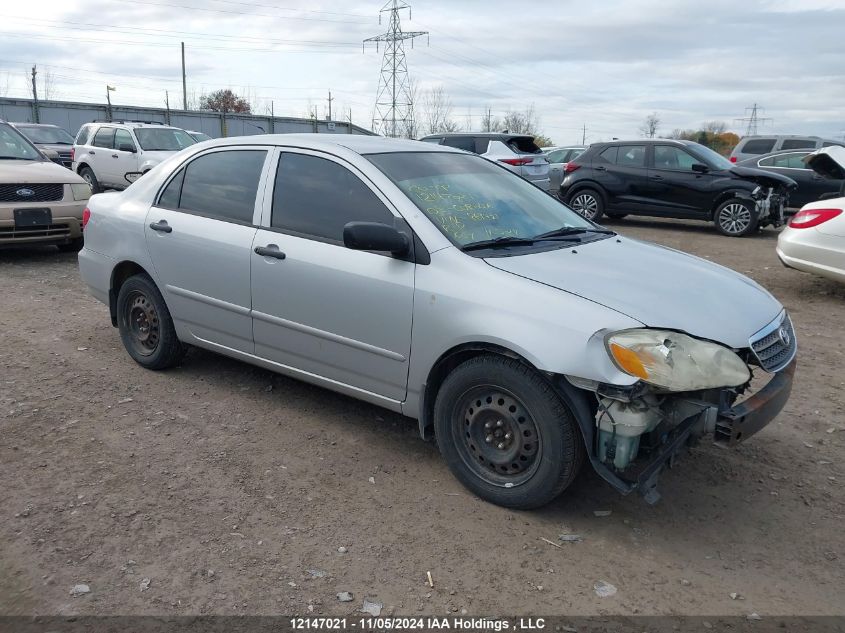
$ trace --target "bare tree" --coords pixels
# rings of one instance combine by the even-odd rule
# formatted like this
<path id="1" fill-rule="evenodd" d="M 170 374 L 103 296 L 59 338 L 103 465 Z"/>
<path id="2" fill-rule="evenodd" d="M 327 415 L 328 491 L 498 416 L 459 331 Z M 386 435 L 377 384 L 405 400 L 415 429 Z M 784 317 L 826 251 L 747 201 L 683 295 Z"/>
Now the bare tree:
<path id="1" fill-rule="evenodd" d="M 39 96 L 44 100 L 49 100 L 56 99 L 58 95 L 56 88 L 56 82 L 54 74 L 49 68 L 46 68 L 42 73 L 42 92 Z"/>
<path id="2" fill-rule="evenodd" d="M 403 121 L 399 134 L 401 138 L 416 139 L 419 134 L 420 126 L 418 118 L 421 112 L 419 105 L 419 84 L 411 77 L 409 77 L 409 91 L 410 99 L 407 119 Z"/>
<path id="3" fill-rule="evenodd" d="M 539 133 L 539 120 L 533 103 L 523 112 L 512 110 L 508 111 L 501 121 L 501 127 L 511 133 L 524 134 L 535 134 Z"/>
<path id="4" fill-rule="evenodd" d="M 660 119 L 657 113 L 654 112 L 648 115 L 639 129 L 644 137 L 653 138 L 656 136 L 660 123 Z"/>
<path id="5" fill-rule="evenodd" d="M 10 87 L 10 73 L 6 72 L 4 76 L 0 81 L 0 97 L 8 96 L 9 91 Z"/>
<path id="6" fill-rule="evenodd" d="M 444 132 L 453 132 L 459 130 L 459 125 L 451 119 L 453 109 L 451 100 L 441 85 L 425 92 L 420 101 L 420 121 L 423 132 L 427 134 L 432 134 Z"/>
<path id="7" fill-rule="evenodd" d="M 707 121 L 702 124 L 702 130 L 711 134 L 716 135 L 724 134 L 727 130 L 727 124 L 722 121 L 717 121 Z"/>

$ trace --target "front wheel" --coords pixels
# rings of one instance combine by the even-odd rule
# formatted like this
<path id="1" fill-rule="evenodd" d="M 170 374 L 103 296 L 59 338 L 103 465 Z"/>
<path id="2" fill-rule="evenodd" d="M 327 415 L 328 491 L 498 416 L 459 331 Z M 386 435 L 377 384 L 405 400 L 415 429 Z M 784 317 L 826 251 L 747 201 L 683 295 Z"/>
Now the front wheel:
<path id="1" fill-rule="evenodd" d="M 753 204 L 738 198 L 734 198 L 726 201 L 719 206 L 714 215 L 714 223 L 718 231 L 724 235 L 734 237 L 743 237 L 755 231 L 758 225 L 758 219 Z"/>
<path id="2" fill-rule="evenodd" d="M 169 311 L 161 294 L 152 279 L 145 274 L 138 274 L 127 279 L 120 288 L 117 300 L 118 327 L 123 344 L 130 356 L 139 364 L 148 369 L 156 370 L 168 368 L 177 364 L 185 354 L 185 348 L 178 338 Z"/>
<path id="3" fill-rule="evenodd" d="M 547 504 L 563 492 L 575 477 L 583 461 L 584 451 L 578 426 L 573 414 L 551 387 L 536 371 L 515 360 L 497 356 L 481 356 L 466 361 L 449 374 L 439 390 L 435 403 L 435 430 L 439 449 L 451 471 L 466 487 L 483 499 L 502 506 L 519 509 L 531 509 Z"/>
<path id="4" fill-rule="evenodd" d="M 92 169 L 88 166 L 83 166 L 79 171 L 79 175 L 89 184 L 92 194 L 100 193 L 102 189 L 98 180 Z"/>
<path id="5" fill-rule="evenodd" d="M 582 189 L 569 196 L 569 206 L 575 211 L 587 219 L 595 222 L 599 221 L 603 214 L 604 208 L 604 204 L 602 196 L 596 191 L 592 189 Z"/>

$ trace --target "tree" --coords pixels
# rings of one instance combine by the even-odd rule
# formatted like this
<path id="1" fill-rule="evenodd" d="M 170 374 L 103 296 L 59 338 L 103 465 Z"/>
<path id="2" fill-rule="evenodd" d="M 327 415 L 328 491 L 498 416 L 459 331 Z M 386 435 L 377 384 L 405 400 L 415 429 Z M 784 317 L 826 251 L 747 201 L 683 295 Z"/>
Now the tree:
<path id="1" fill-rule="evenodd" d="M 501 128 L 501 121 L 493 115 L 489 105 L 485 109 L 481 119 L 481 131 L 486 132 L 493 132 Z"/>
<path id="2" fill-rule="evenodd" d="M 657 113 L 654 112 L 648 115 L 639 129 L 644 137 L 653 138 L 656 136 L 660 123 L 660 119 Z"/>
<path id="3" fill-rule="evenodd" d="M 539 118 L 536 114 L 535 108 L 532 103 L 525 111 L 517 111 L 509 110 L 499 123 L 501 129 L 506 130 L 511 133 L 522 134 L 532 135 L 536 144 L 542 147 L 553 145 L 552 140 L 544 135 L 540 130 L 540 122 Z"/>
<path id="4" fill-rule="evenodd" d="M 199 102 L 199 109 L 226 113 L 230 112 L 239 113 L 247 113 L 251 112 L 251 106 L 247 100 L 238 96 L 230 89 L 221 89 L 206 95 L 201 95 Z"/>
<path id="5" fill-rule="evenodd" d="M 451 118 L 453 109 L 450 98 L 445 92 L 442 85 L 424 92 L 420 101 L 420 120 L 418 124 L 425 134 L 434 134 L 446 132 L 456 132 L 460 126 Z"/>

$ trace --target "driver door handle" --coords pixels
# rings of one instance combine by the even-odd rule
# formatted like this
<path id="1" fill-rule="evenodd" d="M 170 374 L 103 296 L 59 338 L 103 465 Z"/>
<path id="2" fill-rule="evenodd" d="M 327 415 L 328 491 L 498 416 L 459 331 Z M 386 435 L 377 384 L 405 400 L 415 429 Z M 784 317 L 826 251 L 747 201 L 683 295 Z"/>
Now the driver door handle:
<path id="1" fill-rule="evenodd" d="M 257 255 L 265 257 L 269 257 L 281 260 L 285 259 L 286 257 L 285 253 L 279 250 L 277 245 L 272 244 L 263 247 L 261 246 L 255 246 L 254 251 Z"/>
<path id="2" fill-rule="evenodd" d="M 165 220 L 159 220 L 161 221 L 150 223 L 150 229 L 160 232 L 167 233 L 171 233 L 173 229 L 168 224 Z"/>

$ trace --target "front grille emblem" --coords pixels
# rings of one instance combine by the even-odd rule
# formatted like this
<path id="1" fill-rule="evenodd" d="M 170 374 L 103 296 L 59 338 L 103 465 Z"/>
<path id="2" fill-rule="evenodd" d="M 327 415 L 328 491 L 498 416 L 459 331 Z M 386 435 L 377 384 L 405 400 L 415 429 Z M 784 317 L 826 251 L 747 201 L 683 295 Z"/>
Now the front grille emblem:
<path id="1" fill-rule="evenodd" d="M 16 195 L 20 197 L 30 197 L 34 195 L 36 193 L 31 189 L 26 188 L 22 188 L 15 191 Z"/>
<path id="2" fill-rule="evenodd" d="M 781 326 L 778 332 L 779 338 L 783 345 L 788 347 L 791 343 L 791 339 L 790 334 L 787 328 L 783 326 Z"/>

